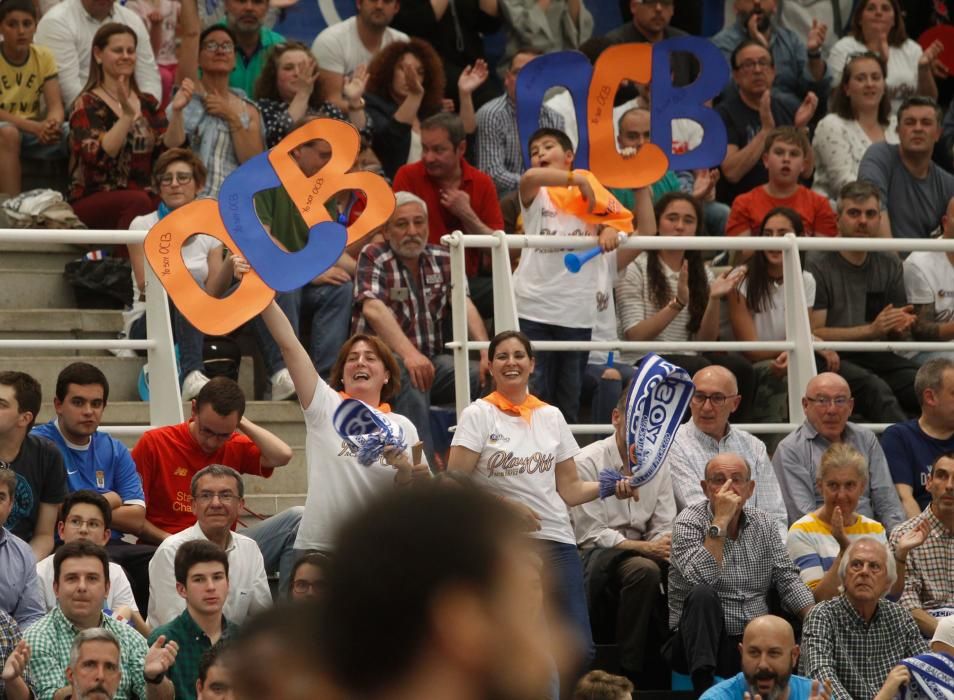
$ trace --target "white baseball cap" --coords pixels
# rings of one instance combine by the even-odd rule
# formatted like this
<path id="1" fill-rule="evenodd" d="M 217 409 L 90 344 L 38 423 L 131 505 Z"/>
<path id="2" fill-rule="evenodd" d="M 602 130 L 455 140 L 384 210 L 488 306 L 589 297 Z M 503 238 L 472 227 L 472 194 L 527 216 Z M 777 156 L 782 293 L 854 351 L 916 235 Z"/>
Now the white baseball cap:
<path id="1" fill-rule="evenodd" d="M 931 643 L 940 642 L 948 645 L 954 647 L 954 616 L 948 616 L 939 620 L 933 637 Z"/>

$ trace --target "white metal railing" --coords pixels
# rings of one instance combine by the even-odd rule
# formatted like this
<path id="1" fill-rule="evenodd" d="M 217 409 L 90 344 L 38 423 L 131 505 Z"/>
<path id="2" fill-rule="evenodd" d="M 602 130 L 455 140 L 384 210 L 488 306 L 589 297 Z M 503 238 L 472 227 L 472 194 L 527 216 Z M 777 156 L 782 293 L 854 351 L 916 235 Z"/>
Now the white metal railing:
<path id="1" fill-rule="evenodd" d="M 814 350 L 819 349 L 858 352 L 891 351 L 954 351 L 953 342 L 835 341 L 813 341 L 803 284 L 785 284 L 784 288 L 786 341 L 669 342 L 659 341 L 536 341 L 533 346 L 541 351 L 598 350 L 658 352 L 766 350 L 776 352 L 788 351 L 788 390 L 789 424 L 739 424 L 740 428 L 757 433 L 791 432 L 805 420 L 800 400 L 808 382 L 816 373 Z M 486 348 L 488 344 L 468 341 L 466 323 L 465 248 L 491 249 L 494 305 L 494 327 L 496 332 L 519 329 L 513 286 L 509 250 L 529 247 L 577 250 L 593 248 L 594 240 L 588 237 L 507 235 L 502 230 L 490 235 L 467 235 L 457 230 L 441 239 L 450 247 L 452 285 L 453 341 L 446 344 L 453 351 L 455 366 L 456 407 L 458 415 L 471 402 L 468 365 L 469 350 Z M 913 239 L 798 237 L 790 234 L 783 237 L 709 237 L 633 236 L 621 243 L 621 247 L 641 249 L 724 250 L 781 250 L 783 254 L 783 273 L 786 280 L 801 280 L 802 274 L 799 253 L 803 251 L 954 251 L 954 239 Z M 575 433 L 610 433 L 613 427 L 607 424 L 579 424 L 570 426 Z M 880 433 L 887 424 L 862 424 Z"/>
<path id="2" fill-rule="evenodd" d="M 0 349 L 50 349 L 77 350 L 146 349 L 150 380 L 150 426 L 119 425 L 115 426 L 101 426 L 101 430 L 117 435 L 137 435 L 151 427 L 181 423 L 183 415 L 167 294 L 147 263 L 145 267 L 147 289 L 146 306 L 147 340 L 104 339 L 100 340 L 65 339 L 12 339 L 0 340 Z M 0 242 L 72 244 L 87 247 L 93 245 L 123 245 L 143 242 L 146 231 L 120 231 L 72 229 L 0 229 Z"/>

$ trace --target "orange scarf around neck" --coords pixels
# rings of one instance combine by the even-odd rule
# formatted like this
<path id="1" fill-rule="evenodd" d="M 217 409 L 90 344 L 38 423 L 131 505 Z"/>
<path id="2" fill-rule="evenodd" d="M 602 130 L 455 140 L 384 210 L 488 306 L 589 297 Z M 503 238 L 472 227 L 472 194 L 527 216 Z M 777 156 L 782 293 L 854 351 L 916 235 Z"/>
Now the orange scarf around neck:
<path id="1" fill-rule="evenodd" d="M 382 413 L 390 413 L 392 409 L 388 403 L 384 402 L 373 408 L 375 408 Z M 341 389 L 338 393 L 343 399 L 352 399 L 355 398 L 351 396 Z"/>
<path id="2" fill-rule="evenodd" d="M 583 175 L 588 181 L 595 195 L 596 201 L 591 212 L 578 187 L 558 187 L 550 186 L 546 188 L 551 201 L 556 208 L 562 212 L 575 216 L 585 222 L 610 226 L 620 231 L 629 233 L 633 233 L 633 214 L 620 203 L 598 180 L 593 174 L 586 170 L 578 169 L 571 172 Z"/>
<path id="3" fill-rule="evenodd" d="M 531 417 L 534 410 L 549 405 L 529 393 L 522 403 L 515 404 L 498 392 L 495 391 L 482 399 L 493 405 L 506 414 L 519 417 L 529 424 L 531 423 Z"/>

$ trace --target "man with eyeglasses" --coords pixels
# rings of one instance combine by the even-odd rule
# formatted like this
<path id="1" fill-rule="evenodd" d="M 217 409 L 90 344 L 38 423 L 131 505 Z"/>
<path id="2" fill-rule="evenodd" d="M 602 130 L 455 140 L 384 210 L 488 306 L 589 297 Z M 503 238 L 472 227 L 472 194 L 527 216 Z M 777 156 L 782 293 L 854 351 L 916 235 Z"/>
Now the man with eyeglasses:
<path id="1" fill-rule="evenodd" d="M 716 109 L 726 126 L 728 142 L 726 154 L 721 167 L 723 176 L 717 184 L 718 201 L 731 202 L 738 196 L 766 183 L 768 177 L 762 158 L 767 135 L 777 126 L 806 127 L 814 116 L 818 105 L 818 98 L 814 92 L 809 92 L 800 99 L 794 99 L 775 89 L 776 72 L 773 56 L 763 43 L 754 39 L 745 39 L 731 52 L 730 63 L 735 90 L 728 90 Z"/>
<path id="2" fill-rule="evenodd" d="M 854 403 L 848 383 L 838 374 L 827 372 L 818 375 L 808 382 L 802 404 L 806 417 L 805 422 L 780 442 L 772 458 L 772 464 L 781 485 L 789 520 L 791 524 L 823 504 L 823 498 L 817 487 L 817 471 L 822 455 L 833 442 L 846 442 L 860 452 L 867 460 L 869 476 L 866 487 L 859 499 L 856 512 L 878 521 L 890 532 L 905 519 L 898 496 L 892 481 L 886 458 L 873 432 L 848 420 L 854 408 Z"/>
<path id="3" fill-rule="evenodd" d="M 714 684 L 715 675 L 728 679 L 741 671 L 740 646 L 745 626 L 754 617 L 770 613 L 767 596 L 774 587 L 784 608 L 804 618 L 814 603 L 814 596 L 801 580 L 798 570 L 789 557 L 775 521 L 759 509 L 747 504 L 755 489 L 750 466 L 739 454 L 721 453 L 707 462 L 700 484 L 706 499 L 688 507 L 677 516 L 673 525 L 671 559 L 669 574 L 669 626 L 675 633 L 664 649 L 675 671 L 690 674 L 694 692 L 700 694 Z"/>
<path id="4" fill-rule="evenodd" d="M 176 554 L 183 543 L 194 540 L 209 540 L 227 553 L 229 565 L 229 589 L 223 612 L 227 619 L 236 624 L 241 624 L 248 616 L 271 606 L 272 599 L 265 571 L 262 554 L 254 540 L 231 529 L 236 522 L 244 502 L 244 484 L 238 472 L 224 465 L 212 464 L 197 472 L 191 480 L 191 504 L 197 520 L 195 525 L 165 539 L 157 550 L 149 566 L 150 590 L 148 623 L 154 627 L 170 622 L 186 608 L 186 601 L 177 593 L 175 571 Z"/>
<path id="5" fill-rule="evenodd" d="M 830 684 L 832 700 L 893 700 L 900 684 L 892 669 L 904 659 L 927 651 L 927 644 L 910 615 L 898 604 L 883 598 L 897 577 L 895 561 L 887 546 L 871 537 L 861 537 L 850 544 L 842 558 L 839 573 L 843 586 L 842 595 L 816 605 L 806 619 L 802 636 L 800 668 L 802 675 Z"/>
<path id="6" fill-rule="evenodd" d="M 609 32 L 605 38 L 614 44 L 635 43 L 645 43 L 654 44 L 667 39 L 683 37 L 688 35 L 686 31 L 670 26 L 674 13 L 675 0 L 630 0 L 629 7 L 632 14 L 632 21 Z M 674 85 L 683 86 L 690 84 L 694 79 L 698 71 L 695 67 L 695 61 L 686 53 L 680 52 L 672 55 L 671 59 L 672 81 Z"/>
<path id="7" fill-rule="evenodd" d="M 735 48 L 748 39 L 757 41 L 767 47 L 771 53 L 776 70 L 775 88 L 782 99 L 796 105 L 803 100 L 809 92 L 822 96 L 827 95 L 831 87 L 831 73 L 822 55 L 822 49 L 829 27 L 818 21 L 813 21 L 805 41 L 791 29 L 780 24 L 776 18 L 777 0 L 735 0 L 734 5 L 736 21 L 712 37 L 712 41 L 729 60 Z"/>
<path id="8" fill-rule="evenodd" d="M 190 494 L 194 476 L 207 465 L 216 464 L 228 466 L 240 473 L 270 478 L 275 468 L 288 464 L 294 456 L 291 448 L 277 436 L 245 417 L 246 399 L 239 384 L 228 377 L 215 377 L 205 384 L 191 403 L 192 416 L 183 423 L 155 428 L 144 433 L 133 449 L 132 455 L 141 476 L 149 508 L 140 539 L 158 545 L 167 538 L 194 525 L 196 519 Z M 293 561 L 293 546 L 302 512 L 300 506 L 281 512 L 244 532 L 259 543 L 269 571 L 279 570 L 286 575 Z"/>
<path id="9" fill-rule="evenodd" d="M 48 48 L 54 55 L 58 69 L 58 78 L 67 114 L 71 111 L 72 104 L 82 91 L 89 75 L 92 40 L 97 31 L 106 23 L 114 22 L 129 26 L 136 34 L 135 79 L 140 90 L 151 95 L 159 102 L 162 98 L 162 86 L 148 31 L 141 17 L 133 10 L 114 0 L 65 0 L 54 3 L 43 15 L 37 26 L 34 43 Z"/>
<path id="10" fill-rule="evenodd" d="M 731 426 L 728 419 L 737 409 L 741 400 L 735 376 L 726 368 L 714 365 L 698 371 L 693 378 L 695 390 L 690 404 L 691 420 L 680 426 L 673 440 L 666 462 L 671 472 L 676 504 L 678 511 L 707 499 L 702 484 L 704 464 L 722 452 L 731 452 L 741 455 L 751 467 L 755 488 L 751 503 L 774 521 L 783 539 L 787 536 L 788 520 L 781 490 L 763 442 L 750 433 Z"/>
<path id="11" fill-rule="evenodd" d="M 77 490 L 68 495 L 61 508 L 61 519 L 58 525 L 58 534 L 63 543 L 86 542 L 104 547 L 109 541 L 112 510 L 107 500 L 94 490 Z M 145 636 L 149 629 L 140 613 L 130 584 L 124 569 L 112 560 L 109 564 L 110 587 L 106 599 L 106 606 L 114 618 L 132 621 L 133 626 Z M 50 555 L 37 563 L 36 567 L 46 611 L 55 608 L 57 603 L 54 588 L 54 555 Z"/>

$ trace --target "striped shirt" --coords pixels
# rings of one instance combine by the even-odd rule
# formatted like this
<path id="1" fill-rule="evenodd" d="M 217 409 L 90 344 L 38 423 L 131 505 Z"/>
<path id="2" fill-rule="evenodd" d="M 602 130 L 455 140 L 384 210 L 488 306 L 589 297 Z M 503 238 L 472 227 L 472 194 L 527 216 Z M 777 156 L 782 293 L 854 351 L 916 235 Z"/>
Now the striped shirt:
<path id="1" fill-rule="evenodd" d="M 841 547 L 832 534 L 831 527 L 813 513 L 809 513 L 795 522 L 788 531 L 787 546 L 789 554 L 799 569 L 802 580 L 812 589 L 816 587 L 838 556 Z M 850 542 L 864 536 L 873 537 L 887 545 L 886 533 L 883 524 L 857 513 L 856 521 L 843 529 Z"/>
<path id="2" fill-rule="evenodd" d="M 645 252 L 628 266 L 617 282 L 615 293 L 620 338 L 624 338 L 625 331 L 659 312 L 660 308 L 652 299 L 647 270 L 649 256 Z M 688 306 L 678 313 L 673 319 L 656 337 L 648 340 L 683 342 L 691 339 L 688 327 L 690 315 Z M 670 269 L 659 259 L 659 264 L 667 283 L 671 297 L 675 297 L 680 273 Z M 620 354 L 620 362 L 632 364 L 638 361 L 646 353 L 625 351 Z M 711 282 L 712 274 L 707 267 L 707 280 Z M 695 354 L 693 351 L 678 351 L 683 354 Z"/>

